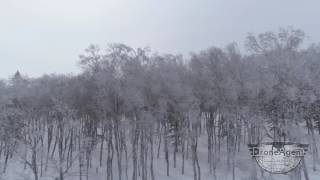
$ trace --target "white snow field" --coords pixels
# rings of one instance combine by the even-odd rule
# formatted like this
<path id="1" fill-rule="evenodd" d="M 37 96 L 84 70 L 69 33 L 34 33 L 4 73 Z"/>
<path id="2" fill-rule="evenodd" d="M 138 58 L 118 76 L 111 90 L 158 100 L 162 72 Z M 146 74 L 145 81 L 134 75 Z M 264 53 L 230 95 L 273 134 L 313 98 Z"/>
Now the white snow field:
<path id="1" fill-rule="evenodd" d="M 258 179 L 267 180 L 294 180 L 299 178 L 293 176 L 293 173 L 283 174 L 271 174 L 262 170 L 252 158 L 248 149 L 246 146 L 242 145 L 239 152 L 237 152 L 235 160 L 236 165 L 235 174 L 235 180 L 251 180 L 251 175 L 255 167 Z M 181 173 L 182 165 L 181 153 L 179 152 L 177 156 L 177 165 L 175 169 L 173 166 L 173 157 L 171 153 L 170 158 L 170 176 L 166 176 L 166 164 L 162 147 L 161 147 L 159 159 L 155 156 L 154 162 L 155 180 L 194 180 L 190 151 L 188 157 L 185 161 L 185 170 L 184 174 Z M 9 161 L 6 173 L 1 174 L 0 179 L 7 180 L 34 180 L 34 176 L 28 165 L 25 170 L 23 164 L 20 158 L 15 157 Z M 199 161 L 201 169 L 201 180 L 215 180 L 214 176 L 209 171 L 209 167 L 207 161 L 207 140 L 205 136 L 202 136 L 199 140 L 198 151 Z M 89 180 L 106 180 L 106 158 L 104 158 L 104 163 L 102 167 L 99 166 L 98 153 L 98 147 L 97 150 L 93 155 L 92 166 L 89 170 L 88 177 Z M 232 180 L 232 172 L 227 170 L 226 155 L 226 151 L 222 150 L 219 155 L 220 159 L 216 172 L 216 180 Z M 309 151 L 306 156 L 305 159 L 310 180 L 320 180 L 320 169 L 313 171 L 313 164 L 311 152 Z M 43 172 L 42 176 L 39 177 L 39 180 L 53 180 L 58 179 L 58 168 L 53 164 L 55 163 L 51 161 L 47 172 Z M 75 161 L 72 169 L 65 173 L 64 180 L 80 180 L 79 174 L 78 161 Z M 124 172 L 122 175 L 122 180 L 132 179 L 132 175 L 131 171 L 132 165 L 132 160 L 129 152 L 128 155 L 129 160 L 128 169 L 128 178 Z M 115 156 L 113 160 L 113 180 L 119 180 L 117 169 L 117 160 Z M 302 169 L 301 171 L 301 180 L 305 179 Z M 126 166 L 125 161 L 121 162 L 124 170 Z M 86 176 L 84 174 L 81 180 L 86 180 Z M 148 173 L 148 179 L 151 179 L 149 171 Z M 1 169 L 3 166 L 3 162 L 1 162 Z M 320 163 L 315 164 L 320 167 Z M 137 179 L 142 179 L 139 175 Z M 320 139 L 318 135 L 316 139 Z M 155 155 L 156 153 L 156 147 L 155 149 Z"/>

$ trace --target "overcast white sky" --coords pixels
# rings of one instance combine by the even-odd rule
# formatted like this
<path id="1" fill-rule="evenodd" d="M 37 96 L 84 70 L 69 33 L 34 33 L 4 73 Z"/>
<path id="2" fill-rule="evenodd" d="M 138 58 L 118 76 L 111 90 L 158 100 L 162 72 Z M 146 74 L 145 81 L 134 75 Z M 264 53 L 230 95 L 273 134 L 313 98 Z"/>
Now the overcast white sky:
<path id="1" fill-rule="evenodd" d="M 320 41 L 320 25 L 319 21 L 320 13 L 319 9 L 320 5 L 320 0 L 0 0 L 0 78 L 7 78 L 17 70 L 32 77 L 39 76 L 45 73 L 61 73 L 78 72 L 79 68 L 77 65 L 78 57 L 89 44 L 97 44 L 104 48 L 108 43 L 121 42 L 133 47 L 141 47 L 150 46 L 152 50 L 161 53 L 180 53 L 186 55 L 191 51 L 198 51 L 214 45 L 221 47 L 233 41 L 237 42 L 242 45 L 248 32 L 258 33 L 270 30 L 276 30 L 280 27 L 290 26 L 303 29 L 311 38 L 314 43 Z"/>

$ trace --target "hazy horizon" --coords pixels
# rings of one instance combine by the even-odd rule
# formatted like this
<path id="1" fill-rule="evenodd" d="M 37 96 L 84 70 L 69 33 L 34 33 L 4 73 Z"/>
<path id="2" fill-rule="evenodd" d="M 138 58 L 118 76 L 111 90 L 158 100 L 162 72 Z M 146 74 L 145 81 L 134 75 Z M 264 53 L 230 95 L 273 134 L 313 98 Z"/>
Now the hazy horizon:
<path id="1" fill-rule="evenodd" d="M 48 1 L 33 0 L 27 1 L 5 0 L 0 3 L 0 19 L 2 23 L 0 30 L 1 38 L 0 45 L 1 67 L 0 78 L 7 78 L 18 70 L 22 73 L 34 77 L 47 73 L 77 73 L 80 69 L 77 65 L 79 55 L 91 44 L 98 44 L 102 49 L 110 43 L 123 43 L 135 48 L 149 46 L 153 52 L 164 53 L 170 53 L 187 55 L 191 52 L 195 52 L 213 46 L 222 47 L 234 41 L 242 47 L 247 33 L 259 33 L 271 30 L 275 31 L 282 27 L 292 26 L 304 30 L 309 37 L 310 42 L 320 42 L 320 25 L 313 21 L 320 13 L 317 8 L 320 3 L 314 0 L 306 2 L 295 0 L 286 0 L 280 1 L 272 0 L 266 1 L 244 0 L 237 1 L 205 0 L 199 1 L 193 0 L 189 1 L 175 0 L 152 1 L 144 0 L 138 2 L 130 0 L 93 0 L 89 1 L 79 0 L 62 1 L 64 0 Z"/>

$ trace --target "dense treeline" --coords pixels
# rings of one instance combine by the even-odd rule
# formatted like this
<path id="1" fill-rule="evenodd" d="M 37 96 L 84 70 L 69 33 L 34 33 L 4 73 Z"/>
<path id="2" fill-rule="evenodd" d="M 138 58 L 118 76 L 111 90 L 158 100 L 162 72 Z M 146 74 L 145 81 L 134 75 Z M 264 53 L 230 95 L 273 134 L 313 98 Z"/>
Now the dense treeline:
<path id="1" fill-rule="evenodd" d="M 112 44 L 104 51 L 95 46 L 90 46 L 80 58 L 82 72 L 78 75 L 47 75 L 37 78 L 29 78 L 17 72 L 12 78 L 0 83 L 0 159 L 3 165 L 1 170 L 3 174 L 11 161 L 20 160 L 25 169 L 29 168 L 33 172 L 35 180 L 53 170 L 57 179 L 62 180 L 69 176 L 76 176 L 81 180 L 90 179 L 89 171 L 105 171 L 107 180 L 117 179 L 122 180 L 130 179 L 155 180 L 154 163 L 155 158 L 163 158 L 166 163 L 166 175 L 170 177 L 170 170 L 179 166 L 181 173 L 185 173 L 185 165 L 187 159 L 191 160 L 195 180 L 201 180 L 202 173 L 210 173 L 216 179 L 216 171 L 222 161 L 226 162 L 228 171 L 231 172 L 232 179 L 236 179 L 236 169 L 235 156 L 248 143 L 256 143 L 265 140 L 301 142 L 306 135 L 313 157 L 313 169 L 317 169 L 318 153 L 315 136 L 320 133 L 320 46 L 312 45 L 306 48 L 301 48 L 305 35 L 302 31 L 288 28 L 275 33 L 271 32 L 248 36 L 246 42 L 248 53 L 241 54 L 236 44 L 231 44 L 224 48 L 213 47 L 194 54 L 186 60 L 182 56 L 169 54 L 163 55 L 154 54 L 148 49 L 134 49 L 122 44 Z M 198 156 L 199 139 L 203 135 L 206 140 L 209 172 L 202 172 Z M 293 173 L 298 173 L 303 170 L 305 178 L 309 176 L 304 164 Z M 259 174 L 253 171 L 251 179 L 258 179 Z"/>

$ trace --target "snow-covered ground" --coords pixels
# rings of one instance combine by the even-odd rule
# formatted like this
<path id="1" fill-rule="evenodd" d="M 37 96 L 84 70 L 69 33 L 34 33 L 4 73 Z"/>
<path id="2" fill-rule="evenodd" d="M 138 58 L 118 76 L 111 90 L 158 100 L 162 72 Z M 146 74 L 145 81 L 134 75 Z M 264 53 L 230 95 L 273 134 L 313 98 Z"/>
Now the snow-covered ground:
<path id="1" fill-rule="evenodd" d="M 292 173 L 288 173 L 287 175 L 276 175 L 264 172 L 257 166 L 255 161 L 251 157 L 248 148 L 242 144 L 240 151 L 237 154 L 235 159 L 236 165 L 236 180 L 250 180 L 252 169 L 255 165 L 259 179 L 272 180 L 290 180 Z M 177 158 L 177 165 L 175 169 L 173 166 L 173 155 L 170 156 L 170 176 L 166 176 L 166 164 L 163 151 L 161 151 L 159 158 L 155 157 L 154 161 L 155 179 L 158 180 L 193 180 L 193 173 L 191 155 L 185 161 L 185 173 L 181 174 L 182 162 L 181 154 L 179 151 Z M 33 180 L 34 178 L 32 171 L 28 167 L 25 169 L 20 159 L 14 158 L 9 161 L 7 171 L 1 175 L 1 179 L 10 180 Z M 198 153 L 201 170 L 201 180 L 214 180 L 213 175 L 209 173 L 207 158 L 207 145 L 206 138 L 202 137 L 199 142 Z M 106 180 L 106 165 L 99 167 L 98 152 L 97 150 L 92 161 L 92 166 L 89 171 L 89 180 Z M 216 180 L 232 180 L 232 175 L 231 171 L 227 171 L 226 154 L 225 150 L 222 150 L 219 155 L 220 159 L 216 172 Z M 316 171 L 313 170 L 312 156 L 309 151 L 305 158 L 310 180 L 316 180 L 320 179 L 320 170 Z M 42 175 L 39 179 L 42 180 L 53 180 L 59 176 L 53 165 L 51 163 L 49 170 Z M 75 165 L 65 175 L 65 180 L 80 180 L 79 174 L 78 165 Z M 117 180 L 118 178 L 117 165 L 116 158 L 113 161 L 113 179 Z M 128 179 L 132 179 L 131 169 L 130 169 L 132 161 L 129 152 L 129 164 Z M 122 180 L 127 180 L 125 173 L 123 173 Z M 304 179 L 303 171 L 301 171 L 301 179 Z M 125 161 L 123 161 L 123 169 L 125 169 Z M 83 176 L 81 180 L 86 180 L 85 176 Z M 141 179 L 140 175 L 137 179 Z M 150 179 L 150 174 L 147 175 Z M 76 164 L 79 161 L 75 161 Z M 263 178 L 261 175 L 263 172 Z M 3 163 L 1 163 L 2 167 Z"/>

